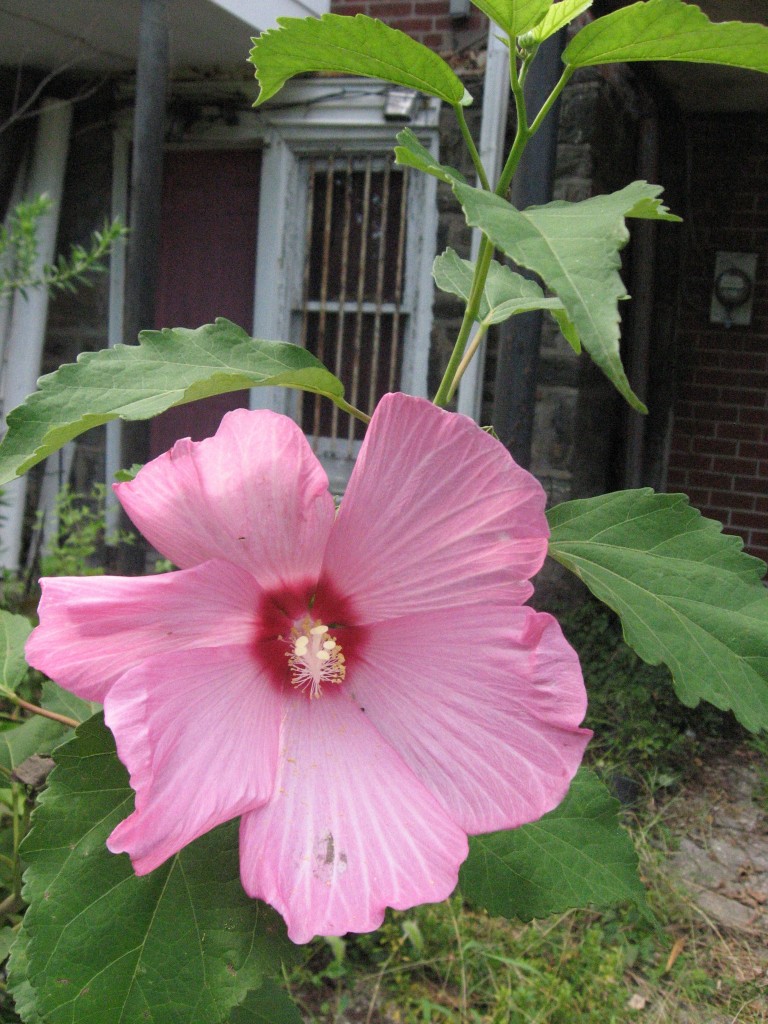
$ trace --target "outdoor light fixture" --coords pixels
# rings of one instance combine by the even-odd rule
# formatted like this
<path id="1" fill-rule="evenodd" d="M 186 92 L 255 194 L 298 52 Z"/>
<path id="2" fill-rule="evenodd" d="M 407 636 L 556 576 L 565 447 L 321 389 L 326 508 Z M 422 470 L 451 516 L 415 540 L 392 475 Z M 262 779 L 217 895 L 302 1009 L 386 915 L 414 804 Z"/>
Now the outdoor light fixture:
<path id="1" fill-rule="evenodd" d="M 449 13 L 452 19 L 457 20 L 461 20 L 468 17 L 470 12 L 470 0 L 450 0 L 449 7 Z"/>
<path id="2" fill-rule="evenodd" d="M 392 121 L 412 121 L 417 111 L 420 97 L 416 91 L 403 88 L 395 87 L 387 90 L 384 108 L 384 119 Z"/>

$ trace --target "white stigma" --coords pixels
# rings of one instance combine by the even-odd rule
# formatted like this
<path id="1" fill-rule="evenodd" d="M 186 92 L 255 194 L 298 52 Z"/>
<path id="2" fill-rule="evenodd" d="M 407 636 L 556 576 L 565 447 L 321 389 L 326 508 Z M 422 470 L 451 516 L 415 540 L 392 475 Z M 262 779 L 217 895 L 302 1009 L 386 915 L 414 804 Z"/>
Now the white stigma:
<path id="1" fill-rule="evenodd" d="M 344 657 L 341 647 L 329 632 L 329 627 L 318 620 L 313 621 L 307 617 L 292 627 L 291 634 L 286 640 L 291 649 L 287 653 L 291 674 L 291 683 L 296 689 L 308 693 L 310 699 L 322 696 L 322 686 L 327 683 L 338 685 L 344 680 L 346 670 Z"/>

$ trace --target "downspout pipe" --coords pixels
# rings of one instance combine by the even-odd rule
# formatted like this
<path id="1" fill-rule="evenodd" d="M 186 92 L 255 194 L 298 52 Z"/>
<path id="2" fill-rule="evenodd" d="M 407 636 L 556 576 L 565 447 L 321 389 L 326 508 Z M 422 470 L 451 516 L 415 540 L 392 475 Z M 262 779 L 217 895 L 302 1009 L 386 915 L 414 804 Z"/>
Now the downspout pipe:
<path id="1" fill-rule="evenodd" d="M 628 375 L 632 388 L 641 400 L 647 401 L 649 384 L 651 337 L 655 300 L 654 282 L 657 224 L 650 220 L 640 219 L 633 224 L 630 292 L 632 296 L 628 362 Z M 644 484 L 644 470 L 647 417 L 629 408 L 626 414 L 626 450 L 623 485 L 627 488 L 637 488 Z M 653 102 L 649 100 L 639 126 L 638 141 L 637 178 L 655 183 L 659 175 L 659 118 Z"/>
<path id="2" fill-rule="evenodd" d="M 167 84 L 169 75 L 169 33 L 168 0 L 142 0 L 140 20 L 131 170 L 129 232 L 127 247 L 123 323 L 125 344 L 135 345 L 140 331 L 154 327 L 155 306 L 160 239 L 160 226 Z M 121 440 L 121 459 L 123 466 L 146 462 L 148 454 L 148 430 L 145 422 L 122 423 Z M 121 572 L 136 573 L 143 572 L 145 553 L 142 543 L 131 546 L 121 546 L 118 557 L 118 567 Z"/>
<path id="3" fill-rule="evenodd" d="M 531 459 L 543 312 L 536 311 L 515 316 L 499 325 L 497 362 L 492 423 L 498 437 L 521 466 L 530 467 Z M 560 104 L 558 100 L 540 129 L 526 147 L 513 182 L 511 200 L 517 209 L 551 202 L 556 162 Z M 542 44 L 527 76 L 525 90 L 529 119 L 540 109 L 561 76 L 563 68 L 561 57 L 566 41 L 565 29 Z M 523 270 L 525 276 L 534 276 Z"/>

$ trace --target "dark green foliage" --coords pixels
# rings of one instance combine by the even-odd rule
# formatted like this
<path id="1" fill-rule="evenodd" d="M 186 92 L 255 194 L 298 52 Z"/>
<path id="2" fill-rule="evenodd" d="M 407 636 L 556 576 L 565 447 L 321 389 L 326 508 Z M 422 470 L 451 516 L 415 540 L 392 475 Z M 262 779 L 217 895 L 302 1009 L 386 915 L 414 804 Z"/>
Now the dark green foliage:
<path id="1" fill-rule="evenodd" d="M 675 693 L 667 667 L 646 665 L 624 642 L 619 619 L 605 606 L 588 596 L 577 605 L 557 613 L 565 634 L 580 655 L 589 701 L 585 725 L 593 730 L 594 736 L 588 748 L 588 760 L 597 767 L 635 779 L 647 779 L 650 772 L 662 777 L 689 767 L 702 739 L 736 738 L 745 734 L 731 714 L 704 703 L 692 709 L 683 705 Z"/>

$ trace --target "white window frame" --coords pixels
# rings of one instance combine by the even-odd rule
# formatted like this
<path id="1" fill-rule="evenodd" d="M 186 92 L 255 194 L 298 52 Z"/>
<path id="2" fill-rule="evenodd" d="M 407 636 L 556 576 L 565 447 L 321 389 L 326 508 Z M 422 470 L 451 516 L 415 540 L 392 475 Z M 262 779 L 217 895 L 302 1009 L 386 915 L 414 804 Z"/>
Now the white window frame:
<path id="1" fill-rule="evenodd" d="M 261 205 L 255 298 L 254 336 L 270 339 L 290 339 L 294 280 L 290 269 L 303 266 L 304 210 L 297 212 L 297 199 L 305 193 L 299 172 L 302 158 L 327 154 L 331 151 L 388 154 L 400 125 L 383 117 L 386 83 L 355 79 L 335 79 L 331 82 L 295 82 L 288 101 L 297 105 L 271 114 L 262 161 L 262 189 L 274 189 L 275 201 Z M 412 172 L 409 183 L 406 247 L 407 289 L 411 289 L 400 385 L 408 393 L 426 396 L 433 299 L 431 268 L 435 255 L 438 217 L 435 178 Z M 409 126 L 434 155 L 438 155 L 439 100 L 427 100 Z M 252 406 L 294 415 L 298 398 L 286 389 L 253 389 Z M 321 101 L 324 94 L 333 98 Z"/>
<path id="2" fill-rule="evenodd" d="M 434 156 L 438 157 L 440 100 L 423 96 L 415 114 L 407 123 L 390 120 L 383 115 L 389 83 L 377 80 L 341 77 L 290 81 L 270 103 L 255 110 L 240 110 L 235 125 L 214 119 L 195 124 L 185 136 L 173 142 L 171 149 L 260 148 L 262 153 L 256 265 L 254 276 L 254 315 L 251 330 L 255 338 L 290 341 L 291 322 L 291 268 L 303 262 L 303 216 L 297 216 L 297 196 L 301 194 L 300 163 L 305 157 L 349 150 L 387 155 L 395 144 L 395 135 L 404 126 L 410 127 Z M 413 289 L 404 342 L 400 387 L 411 394 L 426 396 L 432 319 L 433 287 L 431 268 L 435 256 L 438 218 L 436 178 L 411 172 L 408 201 L 416 216 L 408 218 L 406 248 L 408 287 Z M 113 214 L 124 219 L 128 204 L 128 167 L 132 128 L 132 112 L 129 107 L 116 127 L 114 139 Z M 109 345 L 122 343 L 125 248 L 119 244 L 112 254 L 109 320 Z M 250 406 L 295 415 L 298 395 L 286 388 L 253 388 L 250 395 Z M 187 83 L 180 89 L 201 106 L 206 104 L 206 92 L 256 96 L 257 86 L 240 82 Z M 120 423 L 108 424 L 106 471 L 108 481 L 119 467 Z"/>

